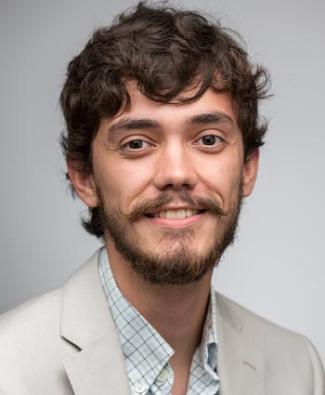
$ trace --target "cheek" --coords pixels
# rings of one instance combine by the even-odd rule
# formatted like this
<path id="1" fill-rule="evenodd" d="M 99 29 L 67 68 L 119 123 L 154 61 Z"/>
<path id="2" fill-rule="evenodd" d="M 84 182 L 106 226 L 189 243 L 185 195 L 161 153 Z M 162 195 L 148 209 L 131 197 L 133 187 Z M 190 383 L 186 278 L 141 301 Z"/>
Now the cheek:
<path id="1" fill-rule="evenodd" d="M 149 171 L 152 167 L 138 163 L 135 161 L 126 162 L 122 161 L 118 164 L 117 161 L 112 161 L 112 163 L 108 163 L 99 170 L 97 179 L 100 180 L 100 187 L 104 200 L 108 203 L 112 205 L 121 207 L 123 211 L 128 209 L 129 205 L 140 196 L 142 192 L 146 189 L 152 178 L 151 172 Z"/>
<path id="2" fill-rule="evenodd" d="M 238 194 L 238 190 L 241 184 L 242 172 L 242 166 L 239 160 L 235 160 L 239 156 L 222 157 L 214 158 L 209 164 L 206 160 L 204 164 L 200 175 L 203 182 L 209 190 L 216 192 L 222 199 L 224 201 L 237 199 Z"/>

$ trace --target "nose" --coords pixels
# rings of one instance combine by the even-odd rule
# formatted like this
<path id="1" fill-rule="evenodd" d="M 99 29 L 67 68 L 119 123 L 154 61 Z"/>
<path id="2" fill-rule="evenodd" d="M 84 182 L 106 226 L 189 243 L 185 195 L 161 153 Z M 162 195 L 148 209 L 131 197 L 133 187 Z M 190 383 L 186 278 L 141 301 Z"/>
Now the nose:
<path id="1" fill-rule="evenodd" d="M 190 155 L 187 148 L 178 143 L 174 143 L 163 148 L 157 164 L 157 170 L 155 174 L 154 181 L 155 186 L 160 190 L 168 189 L 181 189 L 185 188 L 190 190 L 194 188 L 197 182 L 197 175 L 194 166 L 193 160 L 191 160 Z"/>

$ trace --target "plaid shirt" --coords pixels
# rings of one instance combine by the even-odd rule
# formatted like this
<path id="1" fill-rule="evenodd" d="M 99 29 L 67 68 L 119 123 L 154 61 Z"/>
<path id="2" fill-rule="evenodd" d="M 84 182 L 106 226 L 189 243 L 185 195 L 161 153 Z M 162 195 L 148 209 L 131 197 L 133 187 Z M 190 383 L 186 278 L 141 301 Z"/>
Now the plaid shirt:
<path id="1" fill-rule="evenodd" d="M 110 267 L 105 249 L 103 248 L 100 254 L 99 265 L 99 273 L 113 319 L 117 328 L 122 350 L 124 355 L 131 393 L 137 395 L 165 395 L 171 393 L 174 377 L 169 361 L 174 351 L 162 337 L 128 301 L 124 298 L 116 284 Z M 201 344 L 196 350 L 192 362 L 187 395 L 217 395 L 219 391 L 219 379 L 217 373 L 217 354 L 216 309 L 215 293 L 211 288 L 209 309 L 205 322 Z"/>

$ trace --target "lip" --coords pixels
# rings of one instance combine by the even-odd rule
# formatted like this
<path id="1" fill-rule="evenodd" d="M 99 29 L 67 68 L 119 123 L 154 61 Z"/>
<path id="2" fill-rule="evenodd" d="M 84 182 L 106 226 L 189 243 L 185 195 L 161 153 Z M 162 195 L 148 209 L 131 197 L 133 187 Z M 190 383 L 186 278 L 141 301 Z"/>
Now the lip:
<path id="1" fill-rule="evenodd" d="M 205 215 L 205 212 L 190 216 L 192 217 L 189 217 L 180 219 L 174 218 L 176 219 L 170 219 L 158 217 L 143 217 L 152 224 L 159 227 L 167 229 L 179 229 L 187 227 L 197 223 L 202 220 Z"/>

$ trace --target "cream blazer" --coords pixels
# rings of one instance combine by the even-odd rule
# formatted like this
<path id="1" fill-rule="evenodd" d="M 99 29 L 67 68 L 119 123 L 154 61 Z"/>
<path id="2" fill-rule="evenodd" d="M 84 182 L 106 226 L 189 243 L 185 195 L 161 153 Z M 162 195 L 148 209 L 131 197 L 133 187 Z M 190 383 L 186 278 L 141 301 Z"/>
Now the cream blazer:
<path id="1" fill-rule="evenodd" d="M 65 286 L 28 302 L 0 317 L 0 395 L 130 395 L 128 381 L 118 338 L 99 279 L 97 264 L 98 252 L 81 267 L 68 281 Z M 302 336 L 279 327 L 250 312 L 222 295 L 217 294 L 217 315 L 219 345 L 218 352 L 218 373 L 221 383 L 221 395 L 325 395 L 324 382 L 324 372 L 317 352 L 308 340 Z"/>

